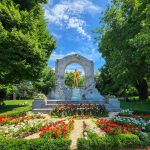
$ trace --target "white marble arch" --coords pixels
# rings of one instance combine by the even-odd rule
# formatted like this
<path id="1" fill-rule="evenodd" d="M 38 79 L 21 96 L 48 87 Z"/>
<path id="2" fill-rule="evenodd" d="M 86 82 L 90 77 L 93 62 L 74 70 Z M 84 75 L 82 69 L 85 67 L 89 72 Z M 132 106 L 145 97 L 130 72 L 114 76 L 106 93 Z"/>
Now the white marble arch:
<path id="1" fill-rule="evenodd" d="M 82 100 L 97 100 L 103 102 L 105 101 L 103 95 L 102 97 L 96 88 L 95 89 L 94 72 L 94 65 L 93 61 L 90 60 L 78 54 L 71 54 L 73 55 L 68 55 L 61 59 L 57 59 L 56 61 L 55 70 L 55 76 L 56 81 L 55 83 L 55 87 L 52 91 L 48 96 L 47 98 L 49 99 L 66 100 L 71 100 L 72 94 L 72 89 L 65 85 L 65 80 L 64 82 L 65 74 L 65 70 L 68 65 L 74 63 L 81 65 L 83 67 L 85 75 L 85 85 L 82 89 L 81 87 L 80 89 Z"/>
<path id="2" fill-rule="evenodd" d="M 87 87 L 94 83 L 94 66 L 93 61 L 89 60 L 86 58 L 80 55 L 76 54 L 71 54 L 73 55 L 69 55 L 61 59 L 57 59 L 56 62 L 55 70 L 56 80 L 57 80 L 62 83 L 60 84 L 65 84 L 64 82 L 65 70 L 68 65 L 75 63 L 81 65 L 83 67 L 85 75 L 85 87 Z"/>

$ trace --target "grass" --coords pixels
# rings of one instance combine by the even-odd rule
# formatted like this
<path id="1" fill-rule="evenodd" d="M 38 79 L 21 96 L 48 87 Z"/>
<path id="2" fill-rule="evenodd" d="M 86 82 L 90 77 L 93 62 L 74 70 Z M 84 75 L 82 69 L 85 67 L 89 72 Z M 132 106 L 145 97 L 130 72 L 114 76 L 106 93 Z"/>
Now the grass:
<path id="1" fill-rule="evenodd" d="M 138 112 L 141 113 L 149 113 L 150 115 L 150 102 L 142 102 L 138 101 L 134 102 L 130 102 L 120 101 L 121 105 L 121 108 L 126 109 L 131 109 L 138 113 Z"/>
<path id="2" fill-rule="evenodd" d="M 32 109 L 32 101 L 34 100 L 6 100 L 5 102 L 4 100 L 5 106 L 1 106 L 3 107 L 0 109 L 0 116 L 19 116 L 24 114 Z M 26 102 L 28 103 L 28 105 L 22 106 L 19 104 Z"/>

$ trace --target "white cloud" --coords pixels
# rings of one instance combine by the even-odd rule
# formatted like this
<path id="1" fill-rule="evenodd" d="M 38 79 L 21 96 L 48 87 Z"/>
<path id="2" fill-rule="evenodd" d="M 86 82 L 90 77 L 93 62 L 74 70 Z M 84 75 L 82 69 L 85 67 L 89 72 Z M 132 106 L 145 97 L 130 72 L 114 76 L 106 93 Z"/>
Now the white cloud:
<path id="1" fill-rule="evenodd" d="M 62 36 L 61 34 L 57 34 L 53 32 L 52 33 L 52 34 L 54 38 L 59 40 L 60 38 L 61 40 Z"/>
<path id="2" fill-rule="evenodd" d="M 56 61 L 56 59 L 59 59 L 64 57 L 66 55 L 62 54 L 58 54 L 55 52 L 54 51 L 50 57 L 50 61 Z"/>
<path id="3" fill-rule="evenodd" d="M 68 55 L 75 54 L 77 54 L 73 51 L 66 54 L 60 54 L 59 52 L 59 54 L 55 52 L 54 51 L 50 57 L 50 61 L 56 61 L 56 59 L 60 59 Z"/>
<path id="4" fill-rule="evenodd" d="M 92 15 L 96 13 L 100 12 L 101 8 L 94 4 L 89 0 L 61 0 L 60 3 L 57 4 L 52 7 L 49 4 L 44 6 L 45 12 L 45 17 L 48 21 L 49 23 L 53 23 L 61 27 L 65 27 L 75 29 L 79 34 L 88 39 L 90 39 L 90 35 L 85 31 L 86 25 L 86 23 L 84 19 L 83 21 L 82 15 L 86 13 L 87 14 Z M 50 0 L 49 3 L 51 2 Z"/>
<path id="5" fill-rule="evenodd" d="M 78 51 L 74 52 L 76 51 L 72 51 L 66 54 L 62 54 L 54 52 L 51 54 L 53 55 L 51 55 L 49 60 L 52 61 L 56 61 L 56 59 L 60 59 L 68 55 L 74 54 L 78 54 L 85 57 L 86 58 L 95 62 L 96 61 L 99 59 L 101 59 L 101 55 L 97 50 L 93 49 L 92 49 L 87 48 L 86 50 L 85 48 L 83 52 L 82 50 Z"/>

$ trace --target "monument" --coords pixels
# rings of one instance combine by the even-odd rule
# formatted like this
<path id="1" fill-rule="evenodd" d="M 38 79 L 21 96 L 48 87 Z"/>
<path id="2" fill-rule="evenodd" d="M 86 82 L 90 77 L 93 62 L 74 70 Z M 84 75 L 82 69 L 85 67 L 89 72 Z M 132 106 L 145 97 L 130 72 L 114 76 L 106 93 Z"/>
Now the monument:
<path id="1" fill-rule="evenodd" d="M 35 100 L 33 103 L 33 109 L 37 109 L 51 108 L 55 107 L 57 104 L 62 103 L 82 103 L 88 103 L 101 104 L 105 105 L 107 111 L 116 111 L 120 110 L 120 105 L 119 101 L 115 98 L 106 100 L 99 92 L 96 88 L 95 86 L 96 84 L 94 80 L 94 62 L 80 55 L 76 54 L 71 54 L 73 55 L 68 55 L 61 59 L 57 59 L 56 61 L 55 68 L 55 86 L 52 90 L 47 96 L 47 99 L 44 100 L 44 102 L 39 100 Z M 85 86 L 82 88 L 78 88 L 78 77 L 79 73 L 77 69 L 76 68 L 73 74 L 74 76 L 73 80 L 74 82 L 74 88 L 71 88 L 65 85 L 64 77 L 65 75 L 65 70 L 68 65 L 72 64 L 74 63 L 78 64 L 83 67 L 85 75 Z M 38 107 L 38 102 L 39 104 L 39 108 Z"/>

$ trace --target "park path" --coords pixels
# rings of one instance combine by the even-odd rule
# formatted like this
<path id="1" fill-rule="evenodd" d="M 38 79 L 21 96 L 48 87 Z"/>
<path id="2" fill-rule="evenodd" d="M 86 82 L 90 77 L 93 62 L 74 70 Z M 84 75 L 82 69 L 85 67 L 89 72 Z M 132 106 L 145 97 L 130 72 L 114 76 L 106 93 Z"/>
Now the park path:
<path id="1" fill-rule="evenodd" d="M 83 127 L 83 120 L 75 120 L 74 124 L 74 128 L 70 135 L 70 140 L 72 140 L 71 146 L 71 150 L 73 150 L 77 149 L 77 139 L 82 137 Z"/>
<path id="2" fill-rule="evenodd" d="M 99 128 L 97 126 L 95 123 L 96 119 L 87 119 L 85 122 L 88 126 L 90 130 L 99 135 L 100 136 L 105 136 L 106 133 Z"/>
<path id="3" fill-rule="evenodd" d="M 77 142 L 78 138 L 82 138 L 83 136 L 83 122 L 85 122 L 85 123 L 90 130 L 92 130 L 92 131 L 100 136 L 105 136 L 105 132 L 104 132 L 96 126 L 96 125 L 93 119 L 83 119 L 81 120 L 75 120 L 74 125 L 74 129 L 71 133 L 70 135 L 70 139 L 72 140 L 71 146 L 71 150 L 76 150 L 77 148 Z"/>

